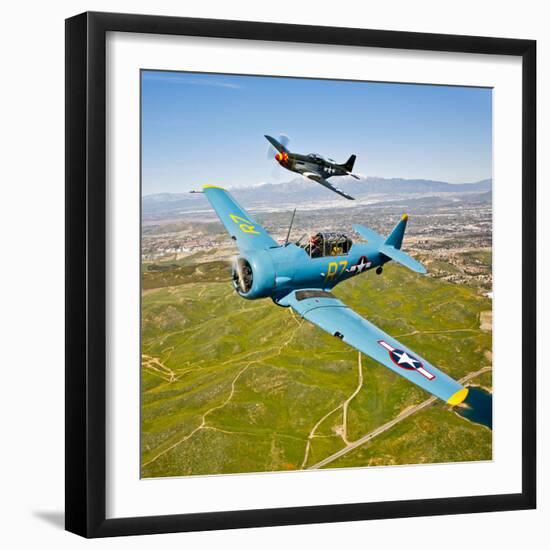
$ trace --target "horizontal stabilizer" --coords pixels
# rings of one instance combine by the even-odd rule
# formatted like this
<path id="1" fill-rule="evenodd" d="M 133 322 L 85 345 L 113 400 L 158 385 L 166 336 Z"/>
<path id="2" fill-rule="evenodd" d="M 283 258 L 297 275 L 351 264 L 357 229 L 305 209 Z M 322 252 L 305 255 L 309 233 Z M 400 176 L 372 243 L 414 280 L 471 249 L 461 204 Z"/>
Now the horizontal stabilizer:
<path id="1" fill-rule="evenodd" d="M 353 229 L 363 238 L 368 242 L 373 245 L 382 245 L 386 239 L 371 229 L 367 227 L 358 224 L 354 224 Z"/>
<path id="2" fill-rule="evenodd" d="M 427 273 L 426 269 L 421 263 L 414 259 L 406 253 L 401 250 L 397 249 L 393 246 L 386 244 L 384 244 L 379 247 L 379 251 L 386 256 L 391 259 L 415 272 L 423 274 Z"/>
<path id="3" fill-rule="evenodd" d="M 353 229 L 363 238 L 372 245 L 377 247 L 380 253 L 415 272 L 423 274 L 427 273 L 426 268 L 419 262 L 414 259 L 406 253 L 400 250 L 408 218 L 405 214 L 386 239 L 371 229 L 362 225 L 354 224 Z"/>

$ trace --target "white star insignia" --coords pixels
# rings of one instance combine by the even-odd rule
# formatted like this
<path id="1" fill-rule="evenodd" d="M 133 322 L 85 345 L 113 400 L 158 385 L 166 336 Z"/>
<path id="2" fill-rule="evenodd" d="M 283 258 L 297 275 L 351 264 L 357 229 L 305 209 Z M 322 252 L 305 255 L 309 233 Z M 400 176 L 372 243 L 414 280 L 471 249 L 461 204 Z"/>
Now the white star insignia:
<path id="1" fill-rule="evenodd" d="M 407 353 L 403 351 L 399 359 L 398 364 L 401 364 L 406 363 L 412 367 L 413 368 L 415 368 L 415 364 L 419 362 L 418 361 L 410 357 Z"/>

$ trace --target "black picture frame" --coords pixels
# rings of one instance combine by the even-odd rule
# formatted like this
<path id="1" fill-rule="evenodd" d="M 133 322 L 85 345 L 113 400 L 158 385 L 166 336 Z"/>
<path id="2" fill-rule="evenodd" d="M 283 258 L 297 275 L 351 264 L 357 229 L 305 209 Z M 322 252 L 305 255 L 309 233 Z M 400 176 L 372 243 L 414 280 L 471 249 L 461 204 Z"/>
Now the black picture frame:
<path id="1" fill-rule="evenodd" d="M 84 13 L 66 20 L 66 530 L 87 537 L 99 537 L 330 522 L 528 509 L 536 507 L 536 135 L 536 42 L 532 40 L 450 35 L 203 19 L 106 13 Z M 522 362 L 522 489 L 521 493 L 451 498 L 316 506 L 106 519 L 106 300 L 106 118 L 105 101 L 106 79 L 106 35 L 107 31 L 195 36 L 423 50 L 519 56 L 522 61 L 523 118 L 522 123 Z"/>

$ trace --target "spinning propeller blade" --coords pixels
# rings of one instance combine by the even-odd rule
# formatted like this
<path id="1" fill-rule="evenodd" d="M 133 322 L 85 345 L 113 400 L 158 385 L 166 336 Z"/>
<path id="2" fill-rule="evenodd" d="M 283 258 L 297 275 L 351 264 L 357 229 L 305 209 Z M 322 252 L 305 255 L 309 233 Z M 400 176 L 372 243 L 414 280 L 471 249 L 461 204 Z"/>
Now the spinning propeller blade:
<path id="1" fill-rule="evenodd" d="M 284 134 L 279 134 L 278 139 L 279 143 L 284 146 L 282 147 L 288 148 L 288 146 L 290 139 L 288 135 Z M 277 153 L 278 151 L 270 144 L 267 149 L 266 153 L 266 157 L 268 160 L 272 160 Z"/>
<path id="2" fill-rule="evenodd" d="M 288 135 L 284 134 L 280 134 L 279 137 L 279 141 L 284 147 L 288 149 L 288 145 L 290 141 L 290 139 Z"/>
<path id="3" fill-rule="evenodd" d="M 273 145 L 269 144 L 266 151 L 266 158 L 271 161 L 272 161 L 278 152 Z M 280 166 L 278 162 L 274 166 L 271 172 L 270 176 L 274 179 L 279 180 L 281 175 Z M 285 134 L 279 134 L 278 138 L 278 142 L 285 148 L 287 148 L 290 140 L 289 136 Z"/>
<path id="4" fill-rule="evenodd" d="M 234 266 L 235 272 L 237 276 L 238 284 L 241 291 L 241 292 L 246 293 L 246 283 L 244 278 L 243 269 L 242 263 L 240 262 L 238 257 L 234 259 Z"/>

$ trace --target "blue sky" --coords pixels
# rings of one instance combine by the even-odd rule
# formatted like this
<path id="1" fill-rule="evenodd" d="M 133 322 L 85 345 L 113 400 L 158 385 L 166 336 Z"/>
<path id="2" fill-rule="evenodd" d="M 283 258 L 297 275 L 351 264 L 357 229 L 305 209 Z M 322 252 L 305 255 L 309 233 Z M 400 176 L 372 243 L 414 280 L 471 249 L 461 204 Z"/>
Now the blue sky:
<path id="1" fill-rule="evenodd" d="M 472 182 L 492 177 L 492 92 L 488 89 L 419 85 L 222 75 L 176 72 L 142 71 L 142 195 L 163 192 L 185 192 L 209 184 L 231 187 L 254 185 L 265 181 L 278 181 L 273 177 L 279 170 L 279 181 L 288 181 L 294 175 L 275 166 L 275 160 L 266 158 L 267 142 L 263 136 L 284 133 L 291 137 L 289 149 L 301 153 L 315 152 L 343 163 L 354 152 L 357 156 L 354 172 L 368 176 L 434 179 L 454 183 Z"/>

